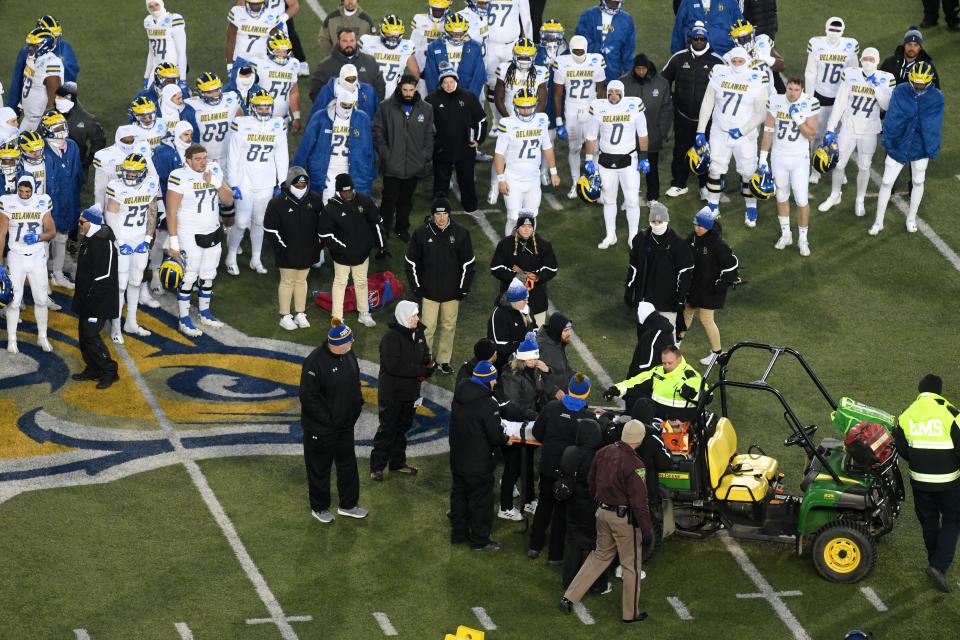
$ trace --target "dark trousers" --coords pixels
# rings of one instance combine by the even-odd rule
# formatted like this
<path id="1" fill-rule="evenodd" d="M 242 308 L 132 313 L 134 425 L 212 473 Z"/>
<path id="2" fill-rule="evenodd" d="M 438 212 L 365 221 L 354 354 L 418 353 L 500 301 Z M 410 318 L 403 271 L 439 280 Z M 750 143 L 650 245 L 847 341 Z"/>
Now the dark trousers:
<path id="1" fill-rule="evenodd" d="M 538 503 L 531 528 L 529 548 L 538 551 L 542 550 L 546 539 L 546 534 L 548 527 L 550 531 L 548 561 L 561 561 L 563 557 L 564 544 L 566 529 L 566 502 L 555 502 L 553 491 L 555 478 L 542 475 L 540 477 Z"/>
<path id="2" fill-rule="evenodd" d="M 923 7 L 924 21 L 930 23 L 937 24 L 939 15 L 939 8 L 942 2 L 943 11 L 946 23 L 950 25 L 957 25 L 960 21 L 960 17 L 958 17 L 958 10 L 960 3 L 958 0 L 923 0 Z"/>
<path id="3" fill-rule="evenodd" d="M 660 200 L 659 165 L 659 152 L 649 152 L 647 156 L 650 166 L 650 171 L 646 175 L 646 190 L 645 197 L 648 202 L 652 200 Z"/>
<path id="4" fill-rule="evenodd" d="M 310 506 L 313 511 L 321 512 L 329 509 L 331 501 L 330 492 L 330 475 L 332 466 L 336 464 L 337 488 L 340 508 L 350 509 L 358 505 L 360 487 L 358 466 L 354 446 L 354 432 L 352 428 L 346 430 L 316 434 L 304 433 L 304 456 L 308 485 Z"/>
<path id="5" fill-rule="evenodd" d="M 915 512 L 920 523 L 928 558 L 928 563 L 945 574 L 953 560 L 960 530 L 960 489 L 935 492 L 914 489 Z"/>
<path id="6" fill-rule="evenodd" d="M 306 62 L 306 55 L 294 24 L 294 19 L 292 17 L 286 21 L 288 35 L 291 41 L 293 50 L 291 55 L 301 62 Z"/>
<path id="7" fill-rule="evenodd" d="M 697 121 L 688 119 L 675 112 L 674 121 L 674 146 L 671 173 L 672 173 L 671 186 L 682 188 L 686 186 L 690 173 L 689 163 L 686 152 L 693 146 L 697 131 Z M 699 184 L 701 188 L 706 186 L 707 175 L 699 176 Z"/>
<path id="8" fill-rule="evenodd" d="M 463 476 L 453 471 L 450 502 L 451 543 L 469 542 L 472 547 L 482 547 L 489 543 L 492 526 L 494 504 L 493 495 L 494 473 L 476 476 Z"/>
<path id="9" fill-rule="evenodd" d="M 375 435 L 370 460 L 370 471 L 381 471 L 388 466 L 392 470 L 400 469 L 406 465 L 406 446 L 407 442 L 406 433 L 411 428 L 415 411 L 413 401 L 390 401 L 385 403 L 381 400 L 379 415 L 379 427 Z"/>
<path id="10" fill-rule="evenodd" d="M 116 361 L 111 358 L 109 350 L 102 339 L 101 334 L 107 319 L 98 317 L 95 322 L 90 322 L 88 318 L 79 318 L 78 325 L 78 339 L 80 352 L 85 366 L 84 370 L 103 379 L 108 378 L 118 378 L 118 366 Z"/>
<path id="11" fill-rule="evenodd" d="M 504 465 L 501 479 L 500 494 L 500 510 L 510 510 L 514 507 L 513 489 L 521 475 L 521 465 L 526 464 L 526 480 L 525 487 L 521 488 L 521 497 L 530 502 L 534 496 L 534 460 L 535 448 L 531 445 L 514 444 L 502 447 Z"/>
<path id="12" fill-rule="evenodd" d="M 419 180 L 417 177 L 403 178 L 388 176 L 383 176 L 383 189 L 380 210 L 384 231 L 388 234 L 393 227 L 397 233 L 406 232 L 409 228 L 409 217 L 412 210 L 412 198 Z M 394 212 L 396 212 L 396 221 L 394 226 Z"/>
<path id="13" fill-rule="evenodd" d="M 434 158 L 434 192 L 433 197 L 447 197 L 450 187 L 450 180 L 455 170 L 461 197 L 461 202 L 465 211 L 470 212 L 476 211 L 478 206 L 475 183 L 475 171 L 476 157 L 472 150 L 464 158 L 454 161 L 446 160 L 439 158 Z"/>
<path id="14" fill-rule="evenodd" d="M 530 0 L 529 4 L 530 10 L 533 34 L 523 34 L 538 43 L 540 42 L 540 29 L 542 25 L 544 12 L 546 4 L 546 0 Z"/>

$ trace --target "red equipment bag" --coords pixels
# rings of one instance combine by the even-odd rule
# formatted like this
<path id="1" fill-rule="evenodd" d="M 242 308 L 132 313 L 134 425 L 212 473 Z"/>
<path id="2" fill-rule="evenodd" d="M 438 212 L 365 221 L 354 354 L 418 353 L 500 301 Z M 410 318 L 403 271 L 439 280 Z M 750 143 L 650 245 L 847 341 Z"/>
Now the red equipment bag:
<path id="1" fill-rule="evenodd" d="M 849 430 L 844 441 L 846 451 L 858 465 L 876 467 L 887 461 L 894 454 L 895 448 L 894 439 L 885 426 L 877 423 L 860 422 Z"/>
<path id="2" fill-rule="evenodd" d="M 369 308 L 371 312 L 376 311 L 385 307 L 401 297 L 404 288 L 400 280 L 396 278 L 391 271 L 368 274 L 368 294 Z M 357 307 L 355 287 L 351 285 L 346 288 L 344 297 L 343 306 L 344 313 L 356 311 Z M 327 311 L 332 311 L 332 294 L 328 292 L 318 292 L 314 292 L 314 299 L 317 304 Z"/>

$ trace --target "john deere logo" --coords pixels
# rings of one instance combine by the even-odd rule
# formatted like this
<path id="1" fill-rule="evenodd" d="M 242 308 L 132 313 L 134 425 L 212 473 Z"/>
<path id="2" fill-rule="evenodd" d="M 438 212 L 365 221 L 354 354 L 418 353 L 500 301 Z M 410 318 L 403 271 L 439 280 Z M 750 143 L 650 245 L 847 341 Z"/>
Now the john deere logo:
<path id="1" fill-rule="evenodd" d="M 305 345 L 253 338 L 227 327 L 191 340 L 173 330 L 175 318 L 168 310 L 140 309 L 140 323 L 154 333 L 149 338 L 128 337 L 119 358 L 121 380 L 107 391 L 96 391 L 93 384 L 73 382 L 68 375 L 81 369 L 76 333 L 76 316 L 52 312 L 48 334 L 55 351 L 46 354 L 35 345 L 32 307 L 27 307 L 20 329 L 20 355 L 5 354 L 0 372 L 0 502 L 28 490 L 105 482 L 180 462 L 171 442 L 171 428 L 186 450 L 198 459 L 243 455 L 303 455 L 298 388 L 302 359 L 313 349 Z M 411 457 L 447 451 L 450 392 L 424 383 L 424 400 L 408 438 Z M 377 364 L 360 360 L 365 410 L 357 424 L 357 454 L 368 457 L 378 424 L 376 398 Z M 56 292 L 53 297 L 67 309 L 71 300 Z"/>

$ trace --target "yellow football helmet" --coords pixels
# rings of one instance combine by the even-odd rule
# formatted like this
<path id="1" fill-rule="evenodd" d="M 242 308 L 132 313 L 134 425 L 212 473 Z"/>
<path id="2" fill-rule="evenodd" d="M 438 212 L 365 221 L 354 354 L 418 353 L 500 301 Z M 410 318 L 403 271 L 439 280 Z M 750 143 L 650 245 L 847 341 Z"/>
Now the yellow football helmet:
<path id="1" fill-rule="evenodd" d="M 920 89 L 926 88 L 929 84 L 933 82 L 934 76 L 934 71 L 932 66 L 929 62 L 923 61 L 917 61 L 912 67 L 908 73 L 908 81 L 917 89 L 916 85 L 921 85 Z"/>
<path id="2" fill-rule="evenodd" d="M 11 140 L 0 147 L 0 174 L 7 176 L 14 176 L 17 172 L 17 168 L 21 155 L 20 148 L 16 140 Z"/>
<path id="3" fill-rule="evenodd" d="M 38 59 L 55 48 L 56 44 L 56 38 L 53 33 L 47 29 L 38 27 L 29 32 L 25 39 L 25 43 L 28 49 L 28 55 Z"/>
<path id="4" fill-rule="evenodd" d="M 730 37 L 739 45 L 748 45 L 752 44 L 755 36 L 755 28 L 748 20 L 740 19 L 730 28 Z"/>
<path id="5" fill-rule="evenodd" d="M 55 110 L 48 110 L 42 115 L 38 131 L 43 138 L 64 139 L 68 138 L 68 128 L 66 120 L 63 114 Z"/>
<path id="6" fill-rule="evenodd" d="M 169 62 L 162 62 L 156 66 L 153 74 L 155 87 L 159 93 L 163 86 L 179 82 L 180 74 L 176 66 Z"/>
<path id="7" fill-rule="evenodd" d="M 142 154 L 133 153 L 126 156 L 121 166 L 120 175 L 124 184 L 131 187 L 140 185 L 146 177 L 148 170 L 147 160 Z"/>
<path id="8" fill-rule="evenodd" d="M 558 20 L 551 18 L 543 23 L 540 30 L 540 42 L 546 51 L 548 58 L 552 60 L 560 53 L 560 49 L 565 39 L 564 31 L 564 27 Z"/>
<path id="9" fill-rule="evenodd" d="M 59 20 L 55 17 L 51 15 L 44 15 L 37 20 L 36 27 L 48 30 L 54 37 L 59 38 L 62 36 L 62 26 Z"/>
<path id="10" fill-rule="evenodd" d="M 428 15 L 436 21 L 445 17 L 451 5 L 451 0 L 428 0 Z"/>
<path id="11" fill-rule="evenodd" d="M 289 61 L 290 53 L 292 50 L 292 43 L 288 36 L 281 30 L 270 36 L 267 42 L 267 49 L 268 57 L 277 64 L 284 65 Z M 278 53 L 282 51 L 287 51 L 283 56 Z"/>
<path id="12" fill-rule="evenodd" d="M 129 115 L 141 128 L 149 129 L 153 126 L 156 120 L 156 116 L 157 108 L 154 102 L 145 96 L 140 96 L 133 101 L 129 109 Z"/>
<path id="13" fill-rule="evenodd" d="M 527 88 L 522 88 L 514 94 L 513 102 L 514 112 L 517 118 L 524 122 L 528 122 L 532 120 L 535 114 L 535 110 L 537 102 L 537 96 Z"/>
<path id="14" fill-rule="evenodd" d="M 529 69 L 533 64 L 534 59 L 536 55 L 536 46 L 530 38 L 523 37 L 518 40 L 513 47 L 513 62 L 516 67 L 525 71 Z"/>
<path id="15" fill-rule="evenodd" d="M 273 117 L 275 100 L 267 90 L 260 89 L 250 97 L 249 104 L 252 115 L 257 119 L 263 121 L 267 121 Z"/>
<path id="16" fill-rule="evenodd" d="M 30 164 L 39 164 L 43 162 L 44 139 L 35 131 L 25 131 L 20 134 L 17 140 L 21 153 L 22 160 Z"/>
<path id="17" fill-rule="evenodd" d="M 402 19 L 392 13 L 383 17 L 379 26 L 379 32 L 381 40 L 385 46 L 392 49 L 398 46 L 405 33 L 405 27 Z"/>
<path id="18" fill-rule="evenodd" d="M 444 22 L 444 31 L 447 37 L 456 42 L 465 42 L 468 38 L 469 25 L 462 15 L 455 13 L 447 16 Z"/>
<path id="19" fill-rule="evenodd" d="M 159 270 L 159 275 L 163 288 L 172 291 L 178 290 L 182 281 L 184 272 L 184 267 L 181 261 L 168 256 L 163 261 Z"/>
<path id="20" fill-rule="evenodd" d="M 222 88 L 223 84 L 218 75 L 212 72 L 203 72 L 197 79 L 195 85 L 201 99 L 207 104 L 214 105 L 219 104 L 222 98 Z"/>

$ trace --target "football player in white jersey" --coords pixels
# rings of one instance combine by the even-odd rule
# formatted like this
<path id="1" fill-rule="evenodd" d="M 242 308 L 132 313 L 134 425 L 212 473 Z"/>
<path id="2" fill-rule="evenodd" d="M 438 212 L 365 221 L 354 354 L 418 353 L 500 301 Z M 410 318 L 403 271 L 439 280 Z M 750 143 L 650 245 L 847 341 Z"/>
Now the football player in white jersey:
<path id="1" fill-rule="evenodd" d="M 858 67 L 859 44 L 856 39 L 843 36 L 845 24 L 840 17 L 831 17 L 825 23 L 825 35 L 810 38 L 807 48 L 807 59 L 804 74 L 805 86 L 821 104 L 819 123 L 820 128 L 811 144 L 812 149 L 821 143 L 839 87 L 842 83 L 843 71 L 846 67 Z M 819 174 L 815 172 L 810 177 L 811 183 L 819 183 Z"/>
<path id="2" fill-rule="evenodd" d="M 570 39 L 570 52 L 557 57 L 553 72 L 554 94 L 551 98 L 554 102 L 554 110 L 556 114 L 557 138 L 568 141 L 568 161 L 573 185 L 566 197 L 571 199 L 576 198 L 576 185 L 580 175 L 581 160 L 580 155 L 585 140 L 584 127 L 590 118 L 588 111 L 591 104 L 600 96 L 605 95 L 605 62 L 601 54 L 587 53 L 588 45 L 585 37 L 578 35 Z"/>
<path id="3" fill-rule="evenodd" d="M 490 0 L 465 0 L 466 8 L 458 12 L 469 23 L 468 37 L 481 45 L 483 51 L 485 51 L 486 41 L 489 32 Z"/>
<path id="4" fill-rule="evenodd" d="M 606 88 L 606 99 L 598 99 L 592 103 L 588 111 L 589 116 L 584 133 L 586 141 L 585 169 L 589 175 L 598 171 L 601 177 L 601 195 L 605 227 L 605 237 L 598 245 L 598 249 L 606 249 L 617 243 L 616 230 L 617 196 L 618 189 L 622 188 L 628 227 L 628 247 L 639 230 L 640 212 L 640 172 L 647 174 L 651 168 L 647 157 L 648 133 L 643 101 L 637 97 L 624 97 L 624 85 L 620 80 L 608 82 Z M 598 151 L 597 162 L 594 162 L 594 151 Z"/>
<path id="5" fill-rule="evenodd" d="M 198 304 L 200 323 L 218 328 L 223 324 L 212 314 L 210 307 L 214 282 L 220 258 L 223 235 L 220 219 L 220 203 L 228 206 L 234 203 L 232 190 L 225 180 L 222 169 L 217 163 L 209 162 L 203 145 L 193 144 L 184 152 L 185 165 L 172 171 L 169 177 L 166 202 L 166 216 L 169 235 L 167 249 L 171 258 L 181 261 L 184 265 L 183 276 L 178 293 L 179 330 L 186 335 L 197 338 L 203 333 L 195 326 L 190 315 L 190 302 L 193 290 L 199 278 Z"/>
<path id="6" fill-rule="evenodd" d="M 134 99 L 129 108 L 129 112 L 134 124 L 139 130 L 139 137 L 143 138 L 149 145 L 152 152 L 167 135 L 167 128 L 158 116 L 156 104 L 144 95 Z"/>
<path id="7" fill-rule="evenodd" d="M 444 36 L 444 23 L 451 4 L 450 0 L 427 0 L 427 13 L 415 14 L 411 22 L 412 26 L 411 42 L 415 50 L 414 57 L 418 69 L 424 69 L 428 45 L 438 38 Z"/>
<path id="8" fill-rule="evenodd" d="M 379 26 L 379 35 L 371 34 L 360 35 L 360 49 L 365 53 L 374 57 L 378 64 L 385 83 L 385 97 L 393 96 L 402 74 L 409 73 L 417 79 L 420 75 L 420 69 L 416 61 L 415 48 L 411 40 L 403 38 L 405 31 L 404 23 L 398 16 L 391 14 L 383 17 Z"/>
<path id="9" fill-rule="evenodd" d="M 488 12 L 488 29 L 484 55 L 488 86 L 491 90 L 495 88 L 496 78 L 496 70 L 505 62 L 509 62 L 513 55 L 513 45 L 523 35 L 530 39 L 534 38 L 529 0 L 490 0 Z"/>
<path id="10" fill-rule="evenodd" d="M 736 169 L 741 178 L 741 191 L 745 200 L 745 225 L 755 227 L 757 215 L 757 203 L 750 190 L 750 181 L 757 168 L 758 151 L 757 146 L 758 128 L 765 118 L 769 83 L 769 75 L 752 69 L 748 65 L 750 57 L 746 50 L 738 46 L 730 50 L 724 57 L 728 64 L 714 66 L 711 70 L 709 83 L 700 110 L 695 146 L 699 148 L 708 143 L 704 131 L 712 117 L 709 147 L 711 159 L 707 183 L 707 202 L 712 211 L 717 213 L 723 186 L 723 178 L 729 167 L 731 156 L 735 159 Z"/>
<path id="11" fill-rule="evenodd" d="M 33 299 L 38 336 L 38 345 L 46 352 L 51 352 L 52 348 L 47 338 L 48 308 L 48 281 L 46 243 L 54 238 L 56 231 L 52 216 L 52 203 L 49 196 L 35 193 L 33 176 L 25 174 L 16 179 L 16 194 L 0 195 L 0 255 L 3 255 L 5 245 L 10 248 L 7 262 L 14 293 L 13 299 L 6 309 L 7 351 L 14 354 L 19 352 L 17 344 L 17 331 L 23 295 L 24 282 L 28 280 Z"/>
<path id="12" fill-rule="evenodd" d="M 268 273 L 260 261 L 264 232 L 263 223 L 266 207 L 273 196 L 275 190 L 285 179 L 289 165 L 286 125 L 284 119 L 274 115 L 274 100 L 268 92 L 261 90 L 250 98 L 251 115 L 238 117 L 232 125 L 226 175 L 233 188 L 235 203 L 235 223 L 230 229 L 228 235 L 228 251 L 225 263 L 227 272 L 232 275 L 240 275 L 236 260 L 245 231 L 250 228 L 251 246 L 250 268 L 261 274 Z"/>
<path id="13" fill-rule="evenodd" d="M 882 128 L 880 111 L 887 108 L 896 80 L 893 75 L 877 68 L 880 59 L 878 50 L 868 46 L 860 57 L 861 69 L 849 67 L 843 69 L 843 81 L 839 89 L 824 135 L 824 142 L 829 143 L 835 139 L 839 147 L 839 157 L 837 165 L 832 172 L 832 188 L 830 196 L 818 206 L 818 211 L 825 212 L 840 203 L 845 166 L 856 149 L 858 170 L 855 206 L 855 213 L 859 218 L 865 215 L 864 199 L 870 179 L 870 167 Z M 841 128 L 836 135 L 838 123 Z"/>
<path id="14" fill-rule="evenodd" d="M 810 255 L 808 239 L 809 211 L 808 193 L 810 168 L 809 142 L 816 134 L 820 107 L 818 101 L 802 92 L 802 78 L 795 77 L 788 79 L 785 95 L 773 93 L 769 100 L 762 141 L 758 172 L 762 173 L 766 171 L 768 152 L 771 152 L 772 171 L 775 181 L 778 216 L 782 234 L 774 246 L 780 251 L 794 242 L 790 226 L 790 213 L 789 198 L 792 191 L 797 208 L 797 216 L 799 232 L 798 245 L 800 255 L 805 257 Z"/>
<path id="15" fill-rule="evenodd" d="M 550 74 L 545 66 L 534 65 L 536 47 L 532 40 L 521 38 L 513 47 L 513 61 L 503 63 L 497 70 L 496 88 L 494 94 L 498 118 L 505 118 L 510 116 L 511 111 L 516 112 L 516 105 L 514 98 L 523 88 L 535 96 L 536 112 L 545 111 L 547 97 L 546 89 Z M 498 194 L 496 179 L 498 172 L 496 166 L 491 164 L 491 188 L 488 194 L 488 203 L 492 205 L 497 202 Z M 498 134 L 504 130 L 498 128 Z"/>
<path id="16" fill-rule="evenodd" d="M 240 58 L 260 64 L 267 61 L 267 41 L 273 29 L 278 26 L 285 31 L 286 13 L 280 13 L 280 4 L 267 3 L 262 0 L 246 0 L 242 6 L 231 6 L 227 16 L 228 25 L 226 39 L 226 56 L 228 71 L 232 68 L 233 60 Z"/>
<path id="17" fill-rule="evenodd" d="M 127 311 L 123 332 L 140 336 L 150 336 L 151 332 L 139 326 L 136 318 L 144 272 L 148 263 L 151 242 L 154 236 L 157 217 L 157 199 L 160 195 L 159 183 L 155 176 L 149 176 L 146 156 L 131 153 L 124 159 L 120 178 L 110 182 L 106 189 L 107 203 L 103 218 L 114 232 L 119 255 L 117 265 L 120 315 L 112 320 L 111 337 L 116 344 L 123 344 L 121 322 L 125 300 Z"/>
<path id="18" fill-rule="evenodd" d="M 118 126 L 115 135 L 115 143 L 98 151 L 94 156 L 93 165 L 95 170 L 94 191 L 94 202 L 106 208 L 106 188 L 110 182 L 120 177 L 124 159 L 131 154 L 140 154 L 148 160 L 148 172 L 152 175 L 157 175 L 150 159 L 151 149 L 145 138 L 141 137 L 139 128 L 134 124 Z"/>
<path id="19" fill-rule="evenodd" d="M 28 51 L 24 68 L 20 105 L 23 115 L 20 125 L 20 131 L 33 131 L 38 127 L 42 116 L 46 111 L 55 107 L 55 93 L 64 81 L 64 63 L 53 51 L 56 45 L 56 38 L 51 32 L 43 28 L 36 28 L 27 35 L 26 44 Z"/>
<path id="20" fill-rule="evenodd" d="M 301 131 L 300 95 L 297 81 L 301 62 L 292 57 L 292 43 L 286 33 L 278 32 L 269 37 L 267 44 L 267 60 L 258 65 L 258 72 L 259 85 L 274 98 L 274 116 L 284 119 L 290 117 L 290 129 L 294 134 Z"/>
<path id="21" fill-rule="evenodd" d="M 239 97 L 235 91 L 224 91 L 221 79 L 213 72 L 203 72 L 196 80 L 196 95 L 184 101 L 194 109 L 199 141 L 207 149 L 208 161 L 214 161 L 225 165 L 230 127 L 236 117 L 243 115 Z"/>
<path id="22" fill-rule="evenodd" d="M 144 88 L 148 87 L 152 78 L 153 70 L 162 62 L 168 62 L 180 69 L 180 80 L 186 83 L 186 71 L 188 67 L 187 57 L 185 23 L 183 15 L 166 11 L 164 0 L 146 0 L 146 8 L 149 15 L 144 18 L 143 24 L 148 40 L 148 51 L 144 76 Z"/>
<path id="23" fill-rule="evenodd" d="M 510 236 L 516 227 L 520 210 L 538 211 L 541 199 L 540 168 L 542 157 L 546 159 L 550 174 L 552 187 L 560 184 L 552 143 L 549 136 L 549 120 L 545 113 L 536 113 L 537 96 L 524 87 L 515 93 L 512 102 L 515 115 L 502 118 L 499 123 L 500 134 L 497 139 L 493 165 L 496 173 L 495 180 L 504 199 L 507 215 L 505 235 Z"/>
<path id="24" fill-rule="evenodd" d="M 17 140 L 21 152 L 20 165 L 20 171 L 31 175 L 34 179 L 33 192 L 38 195 L 46 193 L 46 170 L 44 158 L 45 142 L 38 132 L 31 130 L 20 134 Z"/>
<path id="25" fill-rule="evenodd" d="M 730 30 L 730 35 L 735 44 L 744 48 L 750 56 L 748 63 L 751 69 L 757 70 L 768 74 L 770 83 L 768 87 L 771 95 L 775 92 L 774 87 L 774 74 L 783 70 L 785 66 L 784 60 L 775 49 L 773 40 L 766 34 L 756 34 L 755 27 L 747 20 L 738 20 Z"/>

